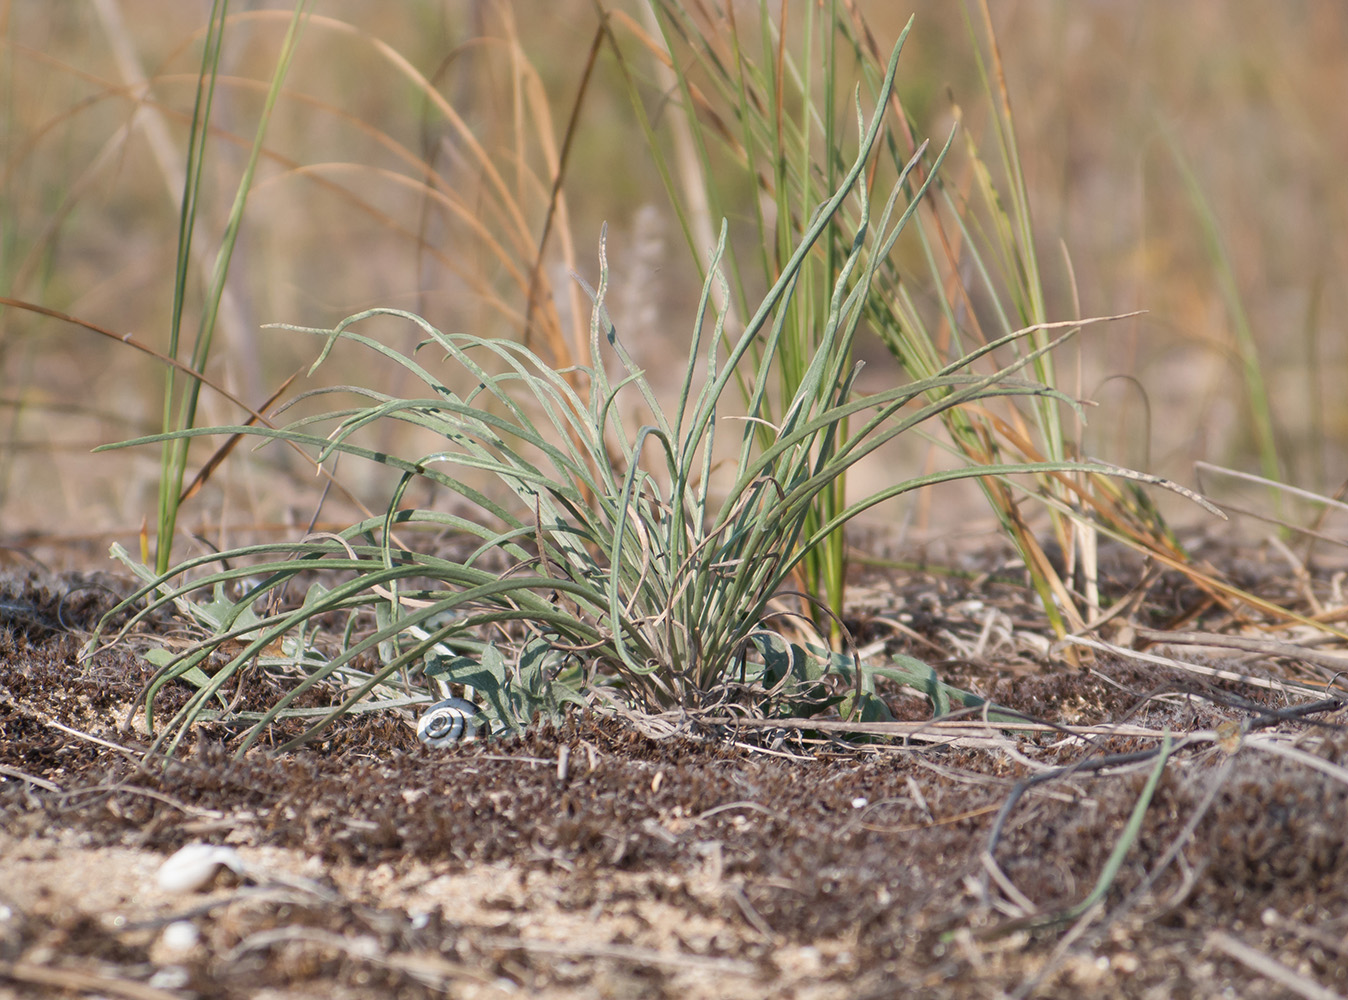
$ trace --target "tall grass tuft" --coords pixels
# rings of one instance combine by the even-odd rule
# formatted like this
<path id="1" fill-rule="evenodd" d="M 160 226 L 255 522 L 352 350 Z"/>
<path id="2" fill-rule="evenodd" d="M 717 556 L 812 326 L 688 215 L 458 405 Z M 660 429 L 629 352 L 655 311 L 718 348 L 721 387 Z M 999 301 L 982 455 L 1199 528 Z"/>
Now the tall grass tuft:
<path id="1" fill-rule="evenodd" d="M 651 4 L 646 24 L 619 19 L 652 57 L 658 82 L 678 96 L 678 112 L 660 129 L 647 116 L 635 58 L 623 57 L 624 43 L 615 31 L 613 41 L 632 106 L 644 130 L 687 242 L 696 257 L 709 242 L 713 219 L 728 215 L 751 222 L 753 238 L 731 242 L 725 262 L 730 287 L 726 299 L 732 323 L 749 314 L 752 288 L 769 286 L 783 274 L 817 206 L 826 200 L 848 168 L 840 153 L 840 86 L 856 53 L 841 32 L 837 5 L 817 5 L 798 19 L 800 31 L 789 37 L 787 25 L 773 20 L 768 4 L 757 5 L 757 18 L 742 26 L 732 4 L 716 8 L 660 2 Z M 855 202 L 839 212 L 799 268 L 792 297 L 782 316 L 770 386 L 744 378 L 740 387 L 753 406 L 761 409 L 760 444 L 770 446 L 775 421 L 800 389 L 827 335 L 824 324 L 832 288 L 849 261 L 851 237 L 865 208 Z M 800 556 L 796 573 L 817 624 L 839 645 L 846 573 L 845 537 L 833 530 Z M 846 505 L 846 475 L 819 492 L 806 516 L 807 536 L 833 522 Z M 755 343 L 749 355 L 757 363 L 764 361 L 763 349 Z M 901 49 L 913 25 L 910 18 L 897 43 Z M 907 165 L 887 164 L 906 175 Z M 883 280 L 883 271 L 874 271 L 871 280 Z M 882 156 L 870 169 L 886 165 Z"/>
<path id="2" fill-rule="evenodd" d="M 747 314 L 750 289 L 780 276 L 811 211 L 847 167 L 837 151 L 838 82 L 852 76 L 879 95 L 885 57 L 854 3 L 820 3 L 790 26 L 773 20 L 766 4 L 759 4 L 757 21 L 741 25 L 734 4 L 710 6 L 657 2 L 651 5 L 653 26 L 613 16 L 653 59 L 657 81 L 677 95 L 681 116 L 659 129 L 646 116 L 636 58 L 620 58 L 628 91 L 692 250 L 707 237 L 709 215 L 747 214 L 756 233 L 726 254 L 732 314 Z M 915 218 L 910 241 L 919 253 L 876 261 L 864 318 L 913 380 L 928 380 L 977 350 L 988 373 L 1014 361 L 1042 385 L 1060 388 L 1051 343 L 1054 336 L 1026 185 L 1017 154 L 1014 119 L 986 6 L 982 5 L 990 56 L 979 55 L 1005 191 L 967 132 L 958 146 L 975 198 L 938 171 L 941 160 L 920 148 L 897 93 L 887 94 L 896 127 L 886 134 L 870 171 L 877 177 L 906 179 L 910 195 L 931 183 L 931 197 Z M 1137 544 L 1178 555 L 1172 539 L 1142 495 L 1089 473 L 1043 472 L 1018 485 L 991 476 L 979 482 L 1005 533 L 1019 548 L 1043 604 L 1059 632 L 1081 629 L 1098 603 L 1092 578 L 1063 581 L 1020 503 L 1026 493 L 1042 501 L 1069 568 L 1081 553 L 1090 567 L 1096 520 Z M 1004 461 L 1065 463 L 1081 459 L 1069 411 L 1048 397 L 1005 399 L 1002 407 L 950 407 L 941 411 L 945 445 L 960 461 L 993 466 Z M 861 207 L 855 201 L 839 212 L 800 271 L 795 296 L 782 324 L 774 387 L 783 407 L 793 397 L 823 337 L 822 315 L 831 285 L 848 258 Z M 838 644 L 847 568 L 844 536 L 836 531 L 801 556 L 799 577 L 820 626 Z M 816 497 L 811 525 L 830 524 L 845 506 L 846 481 L 841 477 Z M 771 434 L 772 419 L 760 427 L 766 445 Z"/>
<path id="3" fill-rule="evenodd" d="M 153 654 L 162 667 L 146 704 L 152 726 L 156 692 L 174 678 L 196 685 L 196 693 L 160 732 L 171 751 L 194 720 L 212 717 L 252 723 L 239 747 L 246 750 L 280 716 L 315 712 L 291 706 L 306 692 L 337 693 L 300 741 L 344 712 L 422 702 L 425 681 L 474 687 L 496 727 L 515 728 L 570 701 L 609 697 L 643 709 L 727 707 L 764 713 L 811 714 L 832 706 L 862 717 L 884 716 L 873 685 L 877 673 L 922 683 L 939 711 L 959 696 L 916 660 L 866 665 L 802 638 L 791 612 L 775 604 L 807 555 L 855 515 L 895 495 L 946 480 L 1074 471 L 1073 463 L 993 464 L 905 478 L 820 520 L 818 502 L 857 461 L 935 416 L 1002 397 L 1045 397 L 1073 406 L 1061 392 L 1014 376 L 1057 341 L 982 377 L 963 370 L 979 358 L 1042 329 L 1019 330 L 921 380 L 865 396 L 857 392 L 851 350 L 880 269 L 932 180 L 908 185 L 925 146 L 904 167 L 873 220 L 866 177 L 879 143 L 899 53 L 896 46 L 877 89 L 879 106 L 867 125 L 857 102 L 859 149 L 833 193 L 814 213 L 779 276 L 736 335 L 712 300 L 725 292 L 723 223 L 694 320 L 685 376 L 673 407 L 663 405 L 625 348 L 604 307 L 610 269 L 602 240 L 590 329 L 591 364 L 562 372 L 518 341 L 441 332 L 413 313 L 379 308 L 351 317 L 332 330 L 284 328 L 322 341 L 315 369 L 337 350 L 362 349 L 391 362 L 422 384 L 424 396 L 400 399 L 367 386 L 319 389 L 298 398 L 351 394 L 354 403 L 274 427 L 186 428 L 117 446 L 183 441 L 209 434 L 243 434 L 302 446 L 324 467 L 341 454 L 379 464 L 397 479 L 386 512 L 341 532 L 197 557 L 147 581 L 125 606 L 144 605 L 126 627 L 175 602 L 208 635 L 189 650 Z M 769 405 L 802 269 L 847 204 L 859 220 L 821 319 L 820 337 L 791 396 Z M 293 678 L 289 692 L 260 717 L 239 717 L 222 704 L 225 687 L 254 659 Z M 477 388 L 460 396 L 429 368 L 361 330 L 380 316 L 413 325 L 425 337 L 417 351 L 434 353 Z M 441 445 L 414 458 L 391 455 L 363 442 L 368 430 L 389 419 L 434 433 Z M 429 478 L 470 504 L 472 516 L 403 506 L 410 483 Z M 429 529 L 475 541 L 468 555 L 447 556 L 411 545 Z M 623 417 L 633 396 L 651 421 L 636 427 Z M 298 607 L 285 605 L 284 594 L 317 574 Z M 747 412 L 726 426 L 744 385 L 749 387 Z M 497 494 L 474 484 L 484 472 L 503 488 Z M 718 472 L 724 450 L 731 455 L 729 475 Z"/>
<path id="4" fill-rule="evenodd" d="M 921 380 L 967 352 L 986 350 L 990 365 L 1021 364 L 1040 383 L 1063 390 L 1048 333 L 1050 312 L 1028 190 L 1020 162 L 1012 103 L 987 0 L 964 4 L 966 22 L 987 97 L 994 162 L 966 130 L 959 164 L 934 178 L 930 195 L 912 230 L 920 241 L 922 267 L 906 273 L 893 261 L 884 263 L 867 318 L 908 374 Z M 942 413 L 946 447 L 962 461 L 978 464 L 1018 461 L 1055 466 L 1021 482 L 988 476 L 978 482 L 1003 531 L 1019 551 L 1048 618 L 1059 634 L 1081 631 L 1101 611 L 1095 569 L 1097 539 L 1100 534 L 1140 549 L 1171 567 L 1188 563 L 1170 529 L 1136 483 L 1080 467 L 1068 473 L 1056 468 L 1061 462 L 1087 461 L 1080 449 L 1081 416 L 1039 399 L 1007 399 L 1003 406 L 953 408 Z M 867 79 L 874 80 L 878 47 L 859 12 L 848 4 L 849 18 L 838 26 L 864 56 L 859 64 Z M 914 127 L 896 98 L 892 99 L 903 125 L 886 152 L 895 159 L 912 155 Z M 1021 501 L 1028 494 L 1048 513 L 1048 535 L 1064 557 L 1055 562 L 1033 516 L 1027 516 Z M 913 177 L 929 179 L 939 165 L 928 161 Z M 1009 335 L 1025 327 L 1037 331 L 1024 338 Z M 1066 277 L 1073 282 L 1069 258 Z"/>
<path id="5" fill-rule="evenodd" d="M 185 308 L 191 283 L 193 242 L 202 190 L 202 173 L 206 158 L 206 144 L 228 16 L 228 0 L 214 0 L 209 18 L 192 116 L 180 212 L 168 356 L 179 360 Z M 203 375 L 210 354 L 233 253 L 270 120 L 298 42 L 308 2 L 297 2 L 278 59 L 209 277 L 189 363 L 192 372 Z M 162 445 L 155 566 L 160 574 L 171 565 L 173 542 L 188 460 L 187 438 L 168 436 Z M 184 379 L 180 368 L 170 365 L 165 374 L 163 425 L 166 431 L 189 429 L 195 425 L 202 381 L 198 376 Z"/>

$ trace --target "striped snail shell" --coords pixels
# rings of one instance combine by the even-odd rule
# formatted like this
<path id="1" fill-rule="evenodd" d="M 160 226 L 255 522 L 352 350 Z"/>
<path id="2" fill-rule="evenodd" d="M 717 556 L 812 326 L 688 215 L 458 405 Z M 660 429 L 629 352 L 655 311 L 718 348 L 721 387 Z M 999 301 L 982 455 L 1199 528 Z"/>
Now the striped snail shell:
<path id="1" fill-rule="evenodd" d="M 418 738 L 428 747 L 439 748 L 451 745 L 457 742 L 475 739 L 479 728 L 476 705 L 464 699 L 451 697 L 429 707 L 419 718 L 417 728 Z"/>

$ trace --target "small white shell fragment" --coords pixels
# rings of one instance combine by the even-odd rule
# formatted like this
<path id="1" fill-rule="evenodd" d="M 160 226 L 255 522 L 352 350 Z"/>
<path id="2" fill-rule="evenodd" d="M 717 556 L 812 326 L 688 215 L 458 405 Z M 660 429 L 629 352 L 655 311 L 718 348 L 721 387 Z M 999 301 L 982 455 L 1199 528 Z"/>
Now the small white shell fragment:
<path id="1" fill-rule="evenodd" d="M 221 867 L 226 867 L 238 874 L 243 874 L 244 864 L 238 853 L 232 848 L 200 843 L 186 845 L 166 860 L 157 871 L 156 880 L 159 888 L 167 892 L 192 892 L 206 887 L 214 878 Z"/>
<path id="2" fill-rule="evenodd" d="M 429 707 L 419 718 L 417 729 L 418 737 L 427 747 L 440 748 L 457 742 L 475 739 L 479 727 L 476 705 L 462 698 L 448 698 Z"/>
<path id="3" fill-rule="evenodd" d="M 183 954 L 194 948 L 200 939 L 200 933 L 196 925 L 191 920 L 177 920 L 167 925 L 163 930 L 161 936 L 161 944 L 166 951 L 175 954 Z"/>
<path id="4" fill-rule="evenodd" d="M 159 968 L 146 982 L 147 985 L 159 991 L 170 991 L 181 990 L 189 984 L 191 976 L 187 969 L 179 965 L 170 965 Z"/>

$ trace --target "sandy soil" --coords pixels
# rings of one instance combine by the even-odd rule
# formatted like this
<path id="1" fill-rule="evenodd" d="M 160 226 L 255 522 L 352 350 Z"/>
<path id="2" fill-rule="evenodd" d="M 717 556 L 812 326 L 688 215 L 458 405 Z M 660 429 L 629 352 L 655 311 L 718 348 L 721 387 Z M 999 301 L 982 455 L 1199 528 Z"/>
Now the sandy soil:
<path id="1" fill-rule="evenodd" d="M 418 744 L 407 719 L 367 717 L 339 725 L 309 749 L 284 755 L 264 745 L 235 758 L 229 730 L 203 727 L 170 765 L 145 757 L 146 734 L 120 726 L 150 670 L 125 648 L 80 660 L 80 647 L 119 584 L 97 577 L 10 575 L 0 593 L 0 997 L 67 995 L 131 997 L 696 997 L 1331 996 L 1348 991 L 1348 741 L 1342 730 L 1344 700 L 1311 698 L 1288 660 L 1189 658 L 1196 668 L 1238 670 L 1244 682 L 1109 654 L 1072 668 L 1049 651 L 1028 596 L 1012 585 L 915 576 L 857 591 L 864 618 L 901 620 L 911 639 L 953 651 L 942 672 L 1003 705 L 1085 731 L 923 730 L 901 742 L 844 743 L 820 733 L 727 727 L 689 720 L 660 728 L 590 713 L 528 734 L 432 751 Z M 223 868 L 199 891 L 167 891 L 156 877 L 167 858 L 191 842 L 234 848 L 241 874 Z M 1155 763 L 1165 729 L 1178 737 L 1133 841 L 1123 834 Z M 1081 909 L 1121 840 L 1130 845 L 1100 902 Z M 923 720 L 926 703 L 897 689 L 890 700 L 900 719 Z M 258 677 L 244 695 L 264 702 L 276 681 Z M 1189 599 L 1179 585 L 1153 596 L 1173 605 Z M 1272 690 L 1247 678 L 1283 678 Z"/>

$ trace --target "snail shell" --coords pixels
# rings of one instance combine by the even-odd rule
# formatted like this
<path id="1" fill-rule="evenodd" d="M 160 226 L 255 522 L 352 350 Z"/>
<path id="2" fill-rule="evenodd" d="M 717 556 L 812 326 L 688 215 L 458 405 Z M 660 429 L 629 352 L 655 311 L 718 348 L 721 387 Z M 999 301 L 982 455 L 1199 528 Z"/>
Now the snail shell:
<path id="1" fill-rule="evenodd" d="M 241 876 L 245 870 L 244 861 L 233 848 L 200 843 L 194 843 L 185 846 L 162 863 L 156 874 L 157 885 L 164 891 L 176 893 L 191 892 L 206 888 L 215 877 L 221 867 L 226 867 Z"/>
<path id="2" fill-rule="evenodd" d="M 429 707 L 419 718 L 417 728 L 418 737 L 427 747 L 440 748 L 457 742 L 475 739 L 479 728 L 476 705 L 462 698 L 448 698 Z"/>
<path id="3" fill-rule="evenodd" d="M 181 919 L 169 923 L 164 929 L 160 938 L 160 944 L 162 949 L 172 955 L 182 956 L 192 951 L 200 941 L 200 931 L 191 920 Z"/>

